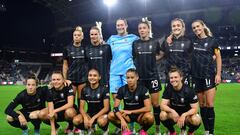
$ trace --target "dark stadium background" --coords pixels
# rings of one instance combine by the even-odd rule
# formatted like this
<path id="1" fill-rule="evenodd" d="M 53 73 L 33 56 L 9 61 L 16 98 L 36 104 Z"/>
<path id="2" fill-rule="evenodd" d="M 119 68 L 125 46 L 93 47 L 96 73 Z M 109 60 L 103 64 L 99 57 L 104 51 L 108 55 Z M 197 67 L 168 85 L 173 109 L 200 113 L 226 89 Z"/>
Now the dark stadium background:
<path id="1" fill-rule="evenodd" d="M 103 27 L 102 25 L 104 39 L 107 40 L 110 35 L 116 33 L 115 28 L 115 20 L 122 17 L 127 19 L 129 25 L 128 32 L 137 34 L 137 23 L 144 17 L 148 17 L 152 21 L 154 37 L 161 37 L 167 35 L 170 30 L 170 20 L 176 17 L 183 18 L 186 24 L 188 36 L 193 36 L 191 28 L 191 22 L 196 19 L 203 19 L 211 29 L 221 46 L 223 58 L 223 82 L 236 81 L 240 81 L 239 69 L 240 29 L 240 0 L 119 0 L 116 6 L 109 8 L 103 4 L 102 0 L 16 0 L 0 0 L 0 57 L 1 81 L 11 81 L 15 82 L 24 77 L 13 78 L 19 74 L 27 74 L 26 71 L 37 72 L 39 65 L 41 66 L 39 73 L 40 79 L 46 80 L 53 69 L 60 68 L 62 62 L 61 57 L 50 57 L 51 53 L 61 53 L 63 47 L 72 42 L 72 33 L 76 25 L 82 26 L 85 35 L 84 44 L 89 44 L 89 30 L 91 26 L 95 25 L 95 21 L 103 21 Z M 164 62 L 159 65 L 160 71 L 163 68 Z M 160 72 L 161 79 L 164 79 L 164 75 Z M 13 73 L 12 71 L 18 71 Z"/>

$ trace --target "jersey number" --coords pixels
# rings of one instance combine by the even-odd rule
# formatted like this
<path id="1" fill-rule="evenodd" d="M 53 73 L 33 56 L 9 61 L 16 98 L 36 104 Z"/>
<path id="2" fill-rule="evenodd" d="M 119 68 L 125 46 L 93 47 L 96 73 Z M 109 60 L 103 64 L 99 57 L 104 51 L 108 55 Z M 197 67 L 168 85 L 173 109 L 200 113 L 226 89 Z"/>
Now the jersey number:
<path id="1" fill-rule="evenodd" d="M 153 80 L 152 82 L 151 80 L 152 88 L 154 88 L 158 87 L 158 80 Z"/>

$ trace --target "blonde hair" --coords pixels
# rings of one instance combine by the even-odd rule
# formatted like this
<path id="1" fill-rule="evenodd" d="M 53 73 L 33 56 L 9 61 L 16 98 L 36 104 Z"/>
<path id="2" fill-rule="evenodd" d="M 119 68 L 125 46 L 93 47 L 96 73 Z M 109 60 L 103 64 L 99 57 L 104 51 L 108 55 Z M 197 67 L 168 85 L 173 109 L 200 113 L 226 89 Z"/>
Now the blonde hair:
<path id="1" fill-rule="evenodd" d="M 193 24 L 195 22 L 199 22 L 204 28 L 204 31 L 207 36 L 212 37 L 214 35 L 212 33 L 205 23 L 201 20 L 196 20 L 194 21 L 193 20 Z"/>
<path id="2" fill-rule="evenodd" d="M 183 28 L 182 29 L 180 36 L 184 36 L 185 35 L 185 31 L 186 29 L 185 24 L 183 20 L 184 19 L 178 18 L 176 18 L 172 20 L 171 23 L 171 28 L 173 23 L 173 22 L 177 21 L 181 22 Z M 171 33 L 172 35 L 172 32 Z"/>
<path id="3" fill-rule="evenodd" d="M 82 36 L 80 37 L 82 37 L 81 41 L 84 37 L 83 31 L 81 26 L 76 26 L 74 32 L 73 33 L 76 31 L 80 32 Z"/>

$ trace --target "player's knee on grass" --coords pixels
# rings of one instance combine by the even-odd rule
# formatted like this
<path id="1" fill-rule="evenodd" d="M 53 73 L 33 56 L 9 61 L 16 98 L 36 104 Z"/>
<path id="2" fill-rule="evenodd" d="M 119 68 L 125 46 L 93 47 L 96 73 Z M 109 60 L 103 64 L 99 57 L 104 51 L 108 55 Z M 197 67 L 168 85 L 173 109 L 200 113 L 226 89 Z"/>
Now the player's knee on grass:
<path id="1" fill-rule="evenodd" d="M 44 120 L 48 120 L 48 109 L 46 108 L 41 110 L 40 109 L 39 116 L 38 114 L 39 119 Z"/>
<path id="2" fill-rule="evenodd" d="M 165 111 L 161 111 L 160 116 L 160 120 L 163 121 L 167 120 L 168 119 L 168 115 Z"/>
<path id="3" fill-rule="evenodd" d="M 6 118 L 7 122 L 13 122 L 14 120 L 15 119 L 11 116 L 7 115 Z"/>
<path id="4" fill-rule="evenodd" d="M 197 126 L 201 124 L 201 118 L 199 114 L 194 114 L 196 115 L 192 115 L 189 120 L 189 121 L 192 125 Z"/>
<path id="5" fill-rule="evenodd" d="M 97 124 L 98 122 L 99 127 L 104 127 L 108 122 L 108 118 L 107 114 L 106 114 L 102 116 L 97 119 Z"/>
<path id="6" fill-rule="evenodd" d="M 82 123 L 83 123 L 83 118 L 80 114 L 76 116 L 73 118 L 73 123 L 74 125 L 78 125 Z"/>
<path id="7" fill-rule="evenodd" d="M 32 119 L 38 119 L 39 117 L 39 115 L 40 111 L 38 110 L 36 111 L 34 111 L 29 114 L 29 118 Z"/>
<path id="8" fill-rule="evenodd" d="M 77 115 L 77 113 L 75 109 L 73 108 L 68 108 L 67 110 L 66 108 L 65 114 L 64 114 L 66 119 L 70 120 L 74 118 L 73 117 Z"/>

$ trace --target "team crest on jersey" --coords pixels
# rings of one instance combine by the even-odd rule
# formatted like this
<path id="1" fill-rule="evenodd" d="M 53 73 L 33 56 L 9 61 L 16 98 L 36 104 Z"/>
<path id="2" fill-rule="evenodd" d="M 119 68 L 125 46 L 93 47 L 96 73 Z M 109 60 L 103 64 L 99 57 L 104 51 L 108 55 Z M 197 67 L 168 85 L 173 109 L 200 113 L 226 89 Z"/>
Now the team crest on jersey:
<path id="1" fill-rule="evenodd" d="M 139 99 L 139 97 L 137 96 L 135 96 L 135 100 L 138 101 Z"/>
<path id="2" fill-rule="evenodd" d="M 185 47 L 184 46 L 184 43 L 181 43 L 181 48 Z"/>
<path id="3" fill-rule="evenodd" d="M 184 103 L 184 98 L 181 98 L 180 101 L 182 103 Z"/>
<path id="4" fill-rule="evenodd" d="M 84 53 L 84 50 L 81 50 L 82 53 Z"/>
<path id="5" fill-rule="evenodd" d="M 205 49 L 208 45 L 208 43 L 205 43 L 204 45 Z"/>
<path id="6" fill-rule="evenodd" d="M 152 45 L 149 45 L 149 49 L 152 50 Z"/>
<path id="7" fill-rule="evenodd" d="M 37 100 L 37 102 L 40 102 L 41 101 L 39 97 Z"/>
<path id="8" fill-rule="evenodd" d="M 60 96 L 62 98 L 64 98 L 64 93 L 61 93 Z"/>
<path id="9" fill-rule="evenodd" d="M 100 98 L 100 94 L 98 92 L 97 96 L 98 100 Z"/>
<path id="10" fill-rule="evenodd" d="M 101 50 L 99 52 L 101 56 L 103 53 L 103 51 Z"/>

